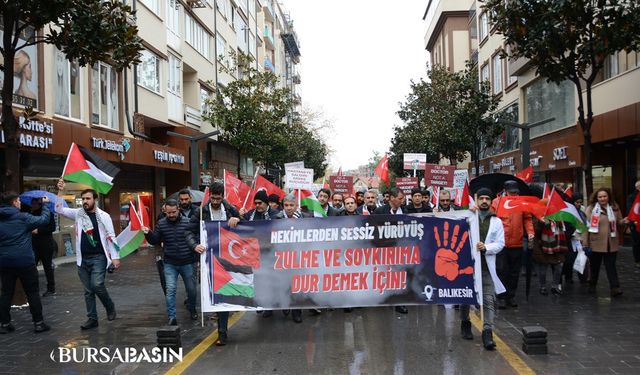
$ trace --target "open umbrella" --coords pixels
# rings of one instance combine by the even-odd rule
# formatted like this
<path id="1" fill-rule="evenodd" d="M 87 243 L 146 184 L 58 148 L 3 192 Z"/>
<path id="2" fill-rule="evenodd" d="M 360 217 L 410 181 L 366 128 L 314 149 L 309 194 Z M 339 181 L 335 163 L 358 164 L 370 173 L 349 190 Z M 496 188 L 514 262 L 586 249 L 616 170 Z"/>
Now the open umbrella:
<path id="1" fill-rule="evenodd" d="M 192 202 L 195 203 L 201 203 L 204 197 L 204 192 L 197 190 L 192 189 L 188 189 L 192 198 Z M 169 199 L 173 199 L 178 200 L 179 196 L 179 192 L 175 192 L 169 196 Z"/>
<path id="2" fill-rule="evenodd" d="M 23 193 L 19 196 L 20 202 L 25 205 L 31 206 L 32 200 L 34 199 L 46 197 L 50 200 L 47 202 L 47 206 L 50 211 L 55 212 L 55 204 L 57 199 L 57 195 L 46 191 L 38 190 L 30 190 L 32 191 L 27 191 Z M 63 199 L 63 206 L 68 207 L 67 203 Z"/>
<path id="3" fill-rule="evenodd" d="M 469 188 L 471 195 L 475 194 L 477 190 L 483 187 L 491 189 L 495 195 L 496 194 L 503 190 L 504 181 L 512 180 L 516 182 L 520 191 L 520 195 L 527 196 L 532 195 L 531 190 L 527 184 L 524 181 L 513 175 L 501 173 L 492 173 L 479 176 L 470 181 Z"/>

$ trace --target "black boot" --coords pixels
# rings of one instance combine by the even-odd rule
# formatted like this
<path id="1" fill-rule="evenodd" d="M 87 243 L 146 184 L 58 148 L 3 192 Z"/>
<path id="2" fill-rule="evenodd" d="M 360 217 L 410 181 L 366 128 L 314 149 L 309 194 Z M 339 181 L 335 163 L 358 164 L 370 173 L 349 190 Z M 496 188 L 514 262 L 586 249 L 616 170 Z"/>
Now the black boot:
<path id="1" fill-rule="evenodd" d="M 472 340 L 473 336 L 471 328 L 471 322 L 467 320 L 462 320 L 461 323 L 461 334 L 462 338 L 468 340 Z"/>
<path id="2" fill-rule="evenodd" d="M 484 329 L 482 333 L 483 344 L 486 350 L 494 350 L 496 346 L 495 342 L 493 340 L 492 330 L 490 329 Z"/>

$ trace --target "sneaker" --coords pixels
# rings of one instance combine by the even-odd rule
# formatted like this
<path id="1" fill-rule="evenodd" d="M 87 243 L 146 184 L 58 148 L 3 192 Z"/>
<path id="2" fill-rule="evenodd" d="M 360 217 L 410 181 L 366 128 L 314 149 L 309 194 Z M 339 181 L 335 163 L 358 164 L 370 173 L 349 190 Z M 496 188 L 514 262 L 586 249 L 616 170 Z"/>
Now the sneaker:
<path id="1" fill-rule="evenodd" d="M 408 310 L 406 306 L 396 306 L 395 309 L 396 312 L 403 314 L 408 314 Z"/>
<path id="2" fill-rule="evenodd" d="M 273 316 L 273 311 L 269 310 L 265 310 L 264 312 L 263 310 L 262 317 L 264 318 L 268 318 L 272 316 Z"/>
<path id="3" fill-rule="evenodd" d="M 195 320 L 194 321 L 198 320 L 199 316 L 198 316 L 197 312 L 191 312 L 190 315 L 191 320 Z"/>
<path id="4" fill-rule="evenodd" d="M 81 329 L 84 330 L 92 329 L 98 327 L 99 325 L 97 320 L 95 319 L 89 318 L 86 322 L 81 325 Z"/>
<path id="5" fill-rule="evenodd" d="M 321 313 L 323 312 L 319 309 L 310 309 L 309 312 L 311 316 L 315 316 L 323 314 Z"/>
<path id="6" fill-rule="evenodd" d="M 560 284 L 556 287 L 552 287 L 551 290 L 552 294 L 557 295 L 561 295 L 562 293 L 562 285 Z"/>
<path id="7" fill-rule="evenodd" d="M 40 333 L 48 331 L 51 329 L 50 326 L 45 323 L 43 322 L 45 321 L 42 321 L 34 323 L 34 332 L 36 333 Z"/>
<path id="8" fill-rule="evenodd" d="M 46 292 L 42 294 L 42 297 L 54 296 L 57 293 L 54 291 L 46 291 Z"/>
<path id="9" fill-rule="evenodd" d="M 292 318 L 295 323 L 302 323 L 302 311 L 298 309 L 294 309 L 296 310 L 292 310 Z"/>
<path id="10" fill-rule="evenodd" d="M 10 323 L 6 323 L 5 325 L 4 323 L 0 325 L 0 334 L 7 334 L 12 332 L 15 331 L 15 327 Z"/>
<path id="11" fill-rule="evenodd" d="M 115 320 L 117 315 L 116 312 L 115 308 L 109 312 L 107 312 L 107 318 L 110 322 L 111 321 Z"/>
<path id="12" fill-rule="evenodd" d="M 215 345 L 218 346 L 224 346 L 226 345 L 227 337 L 227 333 L 225 332 L 220 332 L 217 339 L 216 338 Z"/>

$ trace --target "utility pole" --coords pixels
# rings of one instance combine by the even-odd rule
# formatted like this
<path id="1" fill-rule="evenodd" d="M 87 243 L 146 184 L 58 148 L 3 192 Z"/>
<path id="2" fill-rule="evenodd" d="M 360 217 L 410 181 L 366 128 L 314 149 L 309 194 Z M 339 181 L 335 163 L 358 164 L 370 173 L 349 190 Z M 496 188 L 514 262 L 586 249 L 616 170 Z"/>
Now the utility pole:
<path id="1" fill-rule="evenodd" d="M 198 142 L 204 139 L 220 134 L 219 129 L 214 131 L 206 134 L 195 136 L 190 136 L 170 131 L 166 131 L 168 135 L 188 140 L 190 141 L 190 162 L 191 184 L 191 189 L 198 189 L 199 184 L 198 163 L 199 158 L 198 155 Z"/>

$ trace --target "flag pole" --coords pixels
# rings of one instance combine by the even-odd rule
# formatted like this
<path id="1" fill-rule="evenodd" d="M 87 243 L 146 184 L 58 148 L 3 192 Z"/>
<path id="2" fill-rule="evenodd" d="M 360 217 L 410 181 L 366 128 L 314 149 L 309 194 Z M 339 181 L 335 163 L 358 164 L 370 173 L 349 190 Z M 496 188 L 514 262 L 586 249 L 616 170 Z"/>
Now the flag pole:
<path id="1" fill-rule="evenodd" d="M 68 164 L 70 155 L 73 148 L 75 144 L 73 141 L 72 143 L 69 150 L 65 163 L 63 169 L 60 179 L 62 179 L 63 181 L 64 175 L 64 171 L 65 171 Z"/>
<path id="2" fill-rule="evenodd" d="M 252 184 L 251 189 L 247 194 L 244 201 L 242 208 L 246 208 L 246 206 L 248 199 L 251 194 L 251 193 L 255 188 L 256 181 L 260 168 L 260 166 L 258 166 L 254 175 L 254 178 Z"/>
<path id="3" fill-rule="evenodd" d="M 483 327 L 484 325 L 484 306 L 483 296 L 481 292 L 479 295 L 480 302 L 481 300 L 480 307 L 480 317 L 482 325 Z M 476 207 L 475 211 L 476 221 L 479 226 L 479 214 L 477 206 L 477 193 L 474 193 L 474 202 L 476 202 Z M 482 285 L 482 267 L 480 267 L 480 282 Z M 482 259 L 480 259 L 480 263 L 482 263 Z M 482 254 L 479 255 L 482 256 Z"/>

